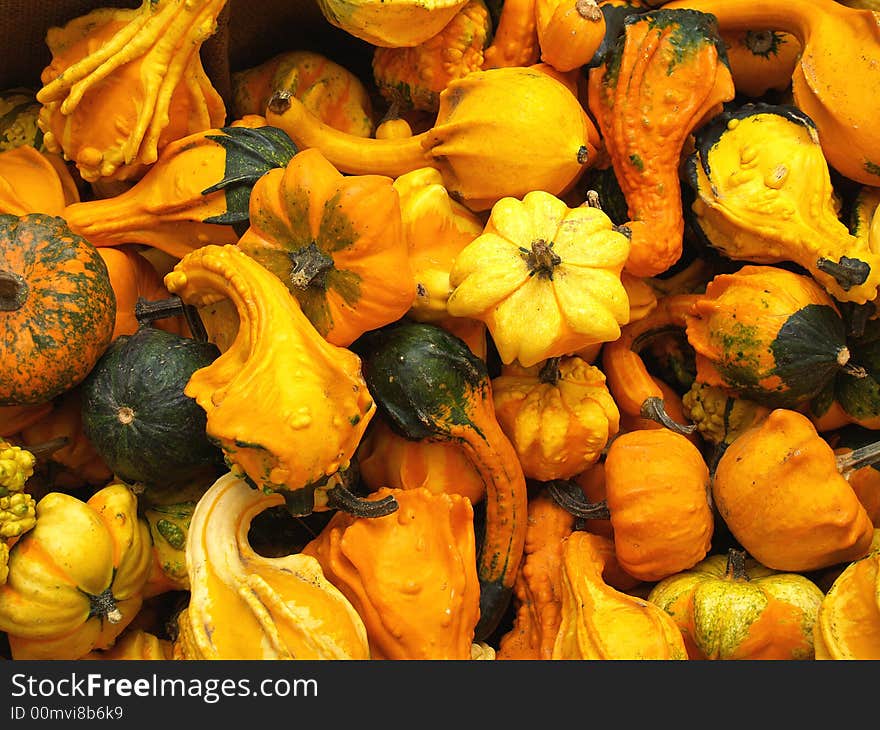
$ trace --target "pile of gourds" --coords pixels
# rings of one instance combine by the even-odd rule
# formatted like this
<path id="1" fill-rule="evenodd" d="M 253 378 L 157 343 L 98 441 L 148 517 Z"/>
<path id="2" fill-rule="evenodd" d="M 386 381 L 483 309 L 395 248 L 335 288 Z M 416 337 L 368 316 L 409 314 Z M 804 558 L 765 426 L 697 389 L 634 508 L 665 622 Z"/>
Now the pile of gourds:
<path id="1" fill-rule="evenodd" d="M 880 659 L 880 465 L 880 218 L 880 14 L 869 2 L 724 0 L 316 0 L 324 20 L 371 49 L 371 68 L 348 69 L 333 52 L 294 48 L 233 74 L 232 98 L 224 101 L 201 64 L 200 46 L 215 33 L 225 1 L 145 0 L 139 9 L 100 8 L 45 33 L 51 57 L 37 90 L 10 89 L 0 101 L 0 654 L 11 659 Z"/>

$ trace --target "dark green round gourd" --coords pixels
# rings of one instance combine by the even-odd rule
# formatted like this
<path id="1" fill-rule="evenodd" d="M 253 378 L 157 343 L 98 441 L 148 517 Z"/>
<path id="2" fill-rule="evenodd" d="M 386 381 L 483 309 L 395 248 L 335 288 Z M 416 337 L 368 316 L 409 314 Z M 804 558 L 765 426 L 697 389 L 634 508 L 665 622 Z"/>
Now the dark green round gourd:
<path id="1" fill-rule="evenodd" d="M 224 466 L 222 451 L 210 441 L 206 433 L 206 414 L 194 399 L 185 394 L 184 390 L 193 372 L 208 365 L 220 354 L 215 344 L 184 337 L 149 326 L 142 326 L 136 333 L 117 338 L 96 364 L 82 385 L 82 418 L 84 433 L 115 475 L 127 483 L 159 488 L 188 485 L 197 480 L 208 482 L 220 474 Z"/>

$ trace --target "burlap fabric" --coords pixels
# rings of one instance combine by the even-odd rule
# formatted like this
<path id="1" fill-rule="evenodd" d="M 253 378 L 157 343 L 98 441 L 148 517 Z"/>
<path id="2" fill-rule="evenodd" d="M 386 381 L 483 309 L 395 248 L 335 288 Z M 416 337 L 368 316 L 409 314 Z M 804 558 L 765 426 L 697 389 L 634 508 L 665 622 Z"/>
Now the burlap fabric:
<path id="1" fill-rule="evenodd" d="M 217 33 L 202 46 L 203 63 L 217 90 L 229 101 L 231 71 L 249 67 L 285 50 L 303 49 L 319 51 L 368 80 L 371 47 L 331 26 L 323 18 L 315 0 L 230 0 L 219 20 Z M 51 59 L 45 41 L 45 30 L 54 25 L 62 25 L 69 20 L 98 7 L 139 7 L 139 0 L 0 0 L 0 90 L 20 86 L 36 89 L 40 88 L 40 73 Z"/>

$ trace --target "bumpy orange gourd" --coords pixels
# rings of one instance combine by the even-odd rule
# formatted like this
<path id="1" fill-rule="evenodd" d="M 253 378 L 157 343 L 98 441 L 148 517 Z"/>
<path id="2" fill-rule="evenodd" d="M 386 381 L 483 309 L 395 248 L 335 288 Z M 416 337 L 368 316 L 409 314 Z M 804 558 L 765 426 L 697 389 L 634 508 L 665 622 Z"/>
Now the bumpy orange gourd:
<path id="1" fill-rule="evenodd" d="M 207 434 L 219 444 L 232 470 L 247 477 L 261 489 L 297 493 L 304 498 L 303 513 L 311 512 L 310 491 L 304 488 L 326 479 L 347 466 L 376 408 L 362 377 L 360 358 L 351 351 L 329 344 L 310 324 L 293 296 L 276 276 L 235 246 L 206 246 L 187 254 L 163 280 L 169 291 L 196 307 L 229 300 L 238 316 L 237 334 L 228 348 L 210 365 L 193 373 L 185 390 L 207 412 Z"/>
<path id="2" fill-rule="evenodd" d="M 607 152 L 629 209 L 628 228 L 632 244 L 626 270 L 637 276 L 652 276 L 664 272 L 681 257 L 684 225 L 678 170 L 679 157 L 691 132 L 706 119 L 721 110 L 721 103 L 733 99 L 735 90 L 713 16 L 692 11 L 663 9 L 625 18 L 622 41 L 611 51 L 600 66 L 590 69 L 588 103 L 600 129 Z"/>
<path id="3" fill-rule="evenodd" d="M 748 558 L 742 551 L 731 549 L 726 555 L 712 555 L 691 568 L 666 578 L 651 589 L 647 599 L 667 611 L 682 631 L 690 659 L 731 660 L 809 660 L 814 658 L 813 629 L 824 593 L 804 575 L 771 570 Z"/>
<path id="4" fill-rule="evenodd" d="M 499 424 L 515 448 L 526 477 L 540 481 L 572 478 L 596 462 L 611 439 L 616 435 L 619 425 L 619 412 L 605 383 L 605 376 L 598 368 L 577 357 L 560 357 L 529 368 L 507 365 L 491 383 L 496 414 Z"/>
<path id="5" fill-rule="evenodd" d="M 833 449 L 816 431 L 809 419 L 801 413 L 786 409 L 774 409 L 767 417 L 744 432 L 730 444 L 718 462 L 712 484 L 712 494 L 719 513 L 733 535 L 747 552 L 764 565 L 775 570 L 797 572 L 816 570 L 864 557 L 871 543 L 873 527 L 864 508 L 840 471 Z"/>
<path id="6" fill-rule="evenodd" d="M 379 174 L 395 177 L 425 166 L 437 167 L 450 194 L 475 211 L 484 211 L 505 196 L 519 197 L 535 189 L 557 194 L 567 190 L 598 156 L 599 134 L 575 95 L 563 83 L 538 70 L 522 67 L 506 67 L 473 72 L 450 82 L 440 95 L 440 104 L 433 127 L 409 138 L 374 139 L 345 134 L 323 123 L 290 94 L 275 94 L 266 111 L 267 122 L 286 131 L 300 148 L 317 147 L 337 169 L 346 174 Z"/>
<path id="7" fill-rule="evenodd" d="M 75 162 L 82 177 L 89 182 L 103 179 L 138 179 L 168 143 L 185 135 L 222 125 L 226 112 L 223 100 L 204 71 L 199 53 L 202 43 L 215 31 L 217 18 L 227 0 L 210 0 L 198 3 L 182 3 L 175 0 L 145 0 L 139 9 L 100 8 L 47 31 L 46 41 L 53 58 L 40 75 L 43 85 L 36 96 L 43 106 L 38 120 L 47 149 Z"/>
<path id="8" fill-rule="evenodd" d="M 315 558 L 301 553 L 275 558 L 264 557 L 255 552 L 248 539 L 252 519 L 265 510 L 283 503 L 282 496 L 253 489 L 229 472 L 217 480 L 200 499 L 193 514 L 186 542 L 186 562 L 190 587 L 190 602 L 177 618 L 179 632 L 173 647 L 173 658 L 190 660 L 255 659 L 309 659 L 362 660 L 370 658 L 364 624 L 344 595 L 328 581 Z"/>
<path id="9" fill-rule="evenodd" d="M 352 134 L 366 137 L 372 135 L 374 126 L 372 103 L 368 92 L 362 81 L 351 71 L 322 54 L 312 50 L 292 50 L 278 54 L 258 65 L 232 73 L 232 105 L 236 118 L 251 114 L 263 115 L 271 97 L 276 91 L 284 90 L 300 98 L 309 110 L 330 126 Z"/>
<path id="10" fill-rule="evenodd" d="M 380 93 L 388 102 L 404 109 L 410 108 L 435 113 L 439 107 L 439 94 L 452 80 L 482 68 L 484 61 L 484 49 L 491 36 L 491 20 L 484 0 L 468 0 L 440 32 L 416 46 L 388 48 L 376 47 L 373 52 L 372 65 L 373 78 Z"/>
<path id="11" fill-rule="evenodd" d="M 551 659 L 658 660 L 685 660 L 687 656 L 682 634 L 670 616 L 657 606 L 645 600 L 614 589 L 603 580 L 602 571 L 606 560 L 603 546 L 608 539 L 585 532 L 575 532 L 564 540 L 562 570 L 562 616 Z"/>
<path id="12" fill-rule="evenodd" d="M 424 488 L 400 490 L 383 488 L 373 493 L 377 499 L 392 494 L 399 504 L 398 512 L 380 517 L 364 518 L 338 511 L 317 537 L 303 548 L 303 555 L 313 556 L 321 565 L 325 575 L 350 601 L 364 621 L 372 659 L 413 660 L 469 660 L 478 617 L 480 588 L 476 570 L 476 551 L 471 502 L 458 494 L 435 494 Z"/>
<path id="13" fill-rule="evenodd" d="M 16 542 L 10 552 L 8 580 L 0 589 L 0 629 L 7 633 L 14 659 L 40 660 L 53 659 L 77 660 L 94 649 L 108 648 L 133 619 L 142 605 L 142 590 L 149 573 L 151 558 L 150 538 L 146 523 L 137 516 L 137 499 L 126 485 L 113 483 L 98 491 L 86 503 L 62 492 L 50 492 L 37 503 L 35 527 Z"/>
<path id="14" fill-rule="evenodd" d="M 373 492 L 383 487 L 402 489 L 424 488 L 435 494 L 445 493 L 462 495 L 475 504 L 482 500 L 486 494 L 483 480 L 460 445 L 454 442 L 422 440 L 414 441 L 399 435 L 392 430 L 384 418 L 374 417 L 357 450 L 358 471 L 365 485 Z"/>
<path id="15" fill-rule="evenodd" d="M 606 499 L 614 535 L 615 552 L 622 569 L 642 581 L 656 581 L 691 567 L 704 558 L 709 551 L 714 530 L 714 519 L 711 505 L 709 470 L 699 450 L 684 436 L 669 429 L 645 429 L 621 434 L 611 442 L 604 463 Z"/>
<path id="16" fill-rule="evenodd" d="M 315 148 L 297 153 L 285 168 L 270 170 L 255 183 L 250 199 L 250 226 L 238 241 L 238 248 L 278 277 L 298 302 L 304 314 L 319 333 L 331 343 L 345 348 L 362 334 L 400 319 L 409 309 L 415 297 L 407 243 L 404 237 L 399 199 L 391 178 L 378 175 L 343 175 Z"/>
<path id="17" fill-rule="evenodd" d="M 483 69 L 504 67 L 529 66 L 538 62 L 540 55 L 540 46 L 537 33 L 536 0 L 505 0 L 501 7 L 490 45 L 485 49 Z"/>

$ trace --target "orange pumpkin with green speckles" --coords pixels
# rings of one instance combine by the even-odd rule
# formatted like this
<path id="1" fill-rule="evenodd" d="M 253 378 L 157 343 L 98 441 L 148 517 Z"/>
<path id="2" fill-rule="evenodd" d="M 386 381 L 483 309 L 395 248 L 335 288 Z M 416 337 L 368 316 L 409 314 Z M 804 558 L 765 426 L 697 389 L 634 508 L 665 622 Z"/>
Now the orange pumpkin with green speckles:
<path id="1" fill-rule="evenodd" d="M 314 327 L 329 343 L 346 347 L 365 332 L 400 319 L 411 308 L 415 295 L 398 194 L 390 177 L 378 175 L 343 175 L 315 148 L 299 152 L 286 167 L 273 170 L 262 177 L 253 188 L 250 201 L 250 227 L 237 243 L 239 248 L 277 276 L 287 286 Z"/>
<path id="2" fill-rule="evenodd" d="M 110 343 L 115 321 L 116 303 L 106 264 L 91 243 L 72 232 L 62 218 L 41 214 L 29 214 L 24 216 L 0 215 L 0 405 L 5 406 L 45 403 L 82 381 Z"/>

